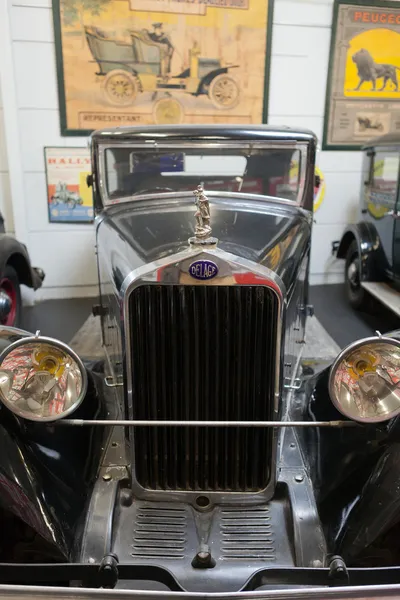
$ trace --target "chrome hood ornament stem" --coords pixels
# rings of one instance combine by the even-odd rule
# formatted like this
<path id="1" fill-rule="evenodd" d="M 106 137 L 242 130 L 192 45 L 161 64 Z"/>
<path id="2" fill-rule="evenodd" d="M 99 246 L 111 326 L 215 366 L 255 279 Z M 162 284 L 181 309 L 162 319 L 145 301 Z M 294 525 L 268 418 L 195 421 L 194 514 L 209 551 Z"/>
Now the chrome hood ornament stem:
<path id="1" fill-rule="evenodd" d="M 202 186 L 199 184 L 193 192 L 195 198 L 196 210 L 195 215 L 196 219 L 195 236 L 189 239 L 189 243 L 193 245 L 208 246 L 217 244 L 218 240 L 211 236 L 212 229 L 210 223 L 211 217 L 209 203 L 207 196 L 205 194 Z"/>

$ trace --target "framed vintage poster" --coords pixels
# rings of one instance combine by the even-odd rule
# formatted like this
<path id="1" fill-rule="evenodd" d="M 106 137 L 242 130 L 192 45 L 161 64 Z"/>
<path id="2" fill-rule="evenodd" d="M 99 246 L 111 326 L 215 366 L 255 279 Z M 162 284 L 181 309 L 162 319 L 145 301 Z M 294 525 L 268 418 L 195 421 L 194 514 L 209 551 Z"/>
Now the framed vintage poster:
<path id="1" fill-rule="evenodd" d="M 94 214 L 92 196 L 92 190 L 87 185 L 86 179 L 91 172 L 91 164 L 89 150 L 85 148 L 47 147 L 44 150 L 45 155 L 47 198 L 49 219 L 50 223 L 92 223 Z"/>
<path id="2" fill-rule="evenodd" d="M 269 62 L 271 51 L 272 0 L 53 0 L 53 8 L 57 61 L 61 131 L 63 135 L 85 135 L 96 129 L 114 126 L 151 124 L 200 123 L 262 123 L 267 117 Z"/>
<path id="3" fill-rule="evenodd" d="M 323 148 L 334 150 L 359 150 L 367 140 L 380 135 L 400 131 L 400 91 L 398 85 L 400 70 L 400 3 L 396 1 L 336 0 L 334 7 L 329 69 L 326 100 Z"/>

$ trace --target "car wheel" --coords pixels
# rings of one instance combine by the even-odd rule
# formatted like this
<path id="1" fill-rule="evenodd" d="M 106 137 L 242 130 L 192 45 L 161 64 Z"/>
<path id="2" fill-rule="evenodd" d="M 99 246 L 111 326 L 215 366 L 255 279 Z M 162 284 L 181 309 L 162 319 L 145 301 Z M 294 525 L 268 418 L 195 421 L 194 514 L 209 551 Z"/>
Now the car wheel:
<path id="1" fill-rule="evenodd" d="M 345 279 L 347 296 L 350 304 L 352 307 L 358 310 L 366 309 L 369 303 L 369 298 L 367 293 L 361 285 L 361 267 L 360 256 L 357 241 L 353 240 L 349 247 L 346 255 L 345 268 Z"/>
<path id="2" fill-rule="evenodd" d="M 212 81 L 210 85 L 208 94 L 214 106 L 219 109 L 232 109 L 238 104 L 240 92 L 239 87 L 235 79 L 227 74 L 223 73 L 216 76 Z"/>
<path id="3" fill-rule="evenodd" d="M 6 265 L 5 269 L 0 278 L 0 324 L 7 326 L 16 327 L 20 326 L 22 311 L 22 306 L 20 286 L 17 271 L 10 265 Z"/>
<path id="4" fill-rule="evenodd" d="M 154 105 L 152 111 L 155 124 L 181 124 L 184 119 L 184 111 L 183 107 L 179 101 L 172 97 L 168 97 L 159 99 Z"/>
<path id="5" fill-rule="evenodd" d="M 118 69 L 109 72 L 103 82 L 103 93 L 108 103 L 114 106 L 127 106 L 132 105 L 137 95 L 141 90 L 140 82 L 138 77 L 122 69 Z"/>

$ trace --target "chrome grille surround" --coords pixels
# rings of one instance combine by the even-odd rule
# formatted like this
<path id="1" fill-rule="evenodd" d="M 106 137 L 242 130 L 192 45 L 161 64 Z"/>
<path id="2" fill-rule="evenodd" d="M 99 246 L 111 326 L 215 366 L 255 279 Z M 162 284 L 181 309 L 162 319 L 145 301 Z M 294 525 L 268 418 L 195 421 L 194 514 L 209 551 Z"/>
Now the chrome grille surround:
<path id="1" fill-rule="evenodd" d="M 180 285 L 192 285 L 196 284 L 188 274 L 188 268 L 194 259 L 211 259 L 219 265 L 219 276 L 206 283 L 202 281 L 200 285 L 210 285 L 229 286 L 242 285 L 265 286 L 274 292 L 277 302 L 275 351 L 273 408 L 270 417 L 274 419 L 278 417 L 281 386 L 281 345 L 283 312 L 285 292 L 283 283 L 275 273 L 266 268 L 218 249 L 206 250 L 189 248 L 183 252 L 142 267 L 131 273 L 125 280 L 121 290 L 124 313 L 125 371 L 127 402 L 127 411 L 130 419 L 134 419 L 133 400 L 133 348 L 131 342 L 131 334 L 134 317 L 129 308 L 131 292 L 141 286 L 151 284 L 161 285 L 160 275 L 168 271 L 168 279 L 164 285 L 172 283 L 171 279 Z M 272 497 L 275 488 L 276 476 L 276 454 L 277 438 L 276 431 L 272 430 L 271 455 L 267 457 L 270 468 L 269 482 L 263 490 L 235 491 L 220 489 L 216 490 L 148 489 L 139 483 L 135 470 L 135 458 L 134 429 L 132 426 L 129 433 L 131 439 L 133 491 L 137 497 L 150 500 L 167 498 L 194 503 L 199 494 L 206 494 L 211 504 L 216 503 L 258 503 Z M 243 283 L 245 277 L 249 278 L 249 283 Z M 240 283 L 234 278 L 239 275 Z"/>

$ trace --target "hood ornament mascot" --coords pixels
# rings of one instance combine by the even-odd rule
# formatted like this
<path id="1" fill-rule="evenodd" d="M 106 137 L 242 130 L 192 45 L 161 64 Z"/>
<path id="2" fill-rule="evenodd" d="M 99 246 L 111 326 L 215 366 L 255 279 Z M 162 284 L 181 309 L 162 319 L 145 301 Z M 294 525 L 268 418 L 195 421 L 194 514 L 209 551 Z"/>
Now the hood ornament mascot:
<path id="1" fill-rule="evenodd" d="M 210 237 L 212 230 L 210 223 L 211 217 L 209 203 L 207 196 L 205 194 L 202 186 L 199 184 L 193 192 L 195 199 L 196 211 L 194 216 L 196 217 L 195 236 L 189 239 L 190 244 L 195 245 L 207 246 L 214 245 L 219 241 L 216 238 Z"/>

